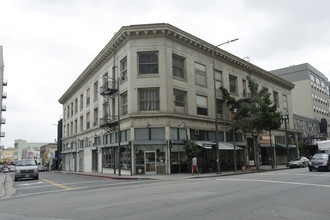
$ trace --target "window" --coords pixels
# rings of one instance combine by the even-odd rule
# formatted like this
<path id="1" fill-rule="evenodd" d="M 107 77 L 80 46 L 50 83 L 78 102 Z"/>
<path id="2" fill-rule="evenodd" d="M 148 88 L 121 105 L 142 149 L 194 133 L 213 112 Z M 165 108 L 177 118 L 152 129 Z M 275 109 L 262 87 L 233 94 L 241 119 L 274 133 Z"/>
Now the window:
<path id="1" fill-rule="evenodd" d="M 174 88 L 173 93 L 174 110 L 176 112 L 184 113 L 185 112 L 186 96 L 186 92 L 184 91 L 179 90 L 175 89 Z"/>
<path id="2" fill-rule="evenodd" d="M 73 122 L 71 122 L 70 125 L 70 135 L 73 135 Z"/>
<path id="3" fill-rule="evenodd" d="M 136 128 L 135 130 L 134 128 L 136 140 L 164 140 L 165 138 L 165 128 Z"/>
<path id="4" fill-rule="evenodd" d="M 215 70 L 215 79 L 216 89 L 220 89 L 220 88 L 222 85 L 222 72 L 217 70 Z"/>
<path id="5" fill-rule="evenodd" d="M 217 111 L 217 115 L 218 119 L 223 112 L 223 105 L 222 100 L 218 99 L 216 99 Z"/>
<path id="6" fill-rule="evenodd" d="M 125 58 L 121 60 L 121 79 L 122 81 L 126 81 L 127 79 L 127 59 L 125 56 Z"/>
<path id="7" fill-rule="evenodd" d="M 312 82 L 313 81 L 314 83 L 315 79 L 314 75 L 310 74 L 310 78 Z"/>
<path id="8" fill-rule="evenodd" d="M 206 86 L 206 69 L 205 65 L 199 64 L 200 63 L 195 63 L 195 72 L 196 84 L 197 84 L 201 85 Z"/>
<path id="9" fill-rule="evenodd" d="M 98 108 L 95 108 L 94 111 L 94 116 L 93 125 L 96 125 L 94 126 L 98 125 L 98 119 L 99 121 L 98 114 Z"/>
<path id="10" fill-rule="evenodd" d="M 158 52 L 145 52 L 143 53 L 138 53 L 139 72 L 139 74 L 157 74 L 158 72 Z"/>
<path id="11" fill-rule="evenodd" d="M 235 93 L 236 95 L 237 91 L 237 77 L 230 75 L 229 75 L 230 91 L 230 93 Z"/>
<path id="12" fill-rule="evenodd" d="M 174 55 L 172 55 L 172 62 L 173 76 L 178 77 L 184 79 L 184 58 Z"/>
<path id="13" fill-rule="evenodd" d="M 68 108 L 67 115 L 67 119 L 71 118 L 70 117 L 70 106 L 68 104 L 67 110 Z"/>
<path id="14" fill-rule="evenodd" d="M 80 119 L 80 131 L 83 131 L 83 116 L 81 116 Z"/>
<path id="15" fill-rule="evenodd" d="M 75 115 L 78 111 L 78 99 L 75 99 Z"/>
<path id="16" fill-rule="evenodd" d="M 316 77 L 316 82 L 319 86 L 320 85 L 320 81 L 319 78 Z"/>
<path id="17" fill-rule="evenodd" d="M 86 92 L 86 105 L 87 107 L 90 103 L 90 88 L 88 88 Z"/>
<path id="18" fill-rule="evenodd" d="M 155 89 L 139 89 L 139 97 L 140 109 L 141 111 L 158 110 L 160 109 L 159 90 L 158 88 L 153 88 Z"/>
<path id="19" fill-rule="evenodd" d="M 207 102 L 207 97 L 199 95 L 196 95 L 196 100 L 197 110 L 197 114 L 202 115 L 208 115 Z"/>
<path id="20" fill-rule="evenodd" d="M 283 109 L 287 110 L 288 109 L 287 100 L 287 96 L 286 95 L 282 95 L 282 101 Z"/>
<path id="21" fill-rule="evenodd" d="M 94 90 L 94 96 L 93 94 L 94 98 L 93 96 L 94 102 L 98 100 L 98 82 L 97 80 L 94 84 L 94 88 L 93 92 Z"/>
<path id="22" fill-rule="evenodd" d="M 74 128 L 75 126 L 74 131 L 74 133 L 77 134 L 78 130 L 78 123 L 77 118 L 74 123 Z"/>
<path id="23" fill-rule="evenodd" d="M 243 97 L 248 97 L 247 90 L 246 80 L 244 79 L 242 79 L 243 93 Z"/>
<path id="24" fill-rule="evenodd" d="M 187 138 L 187 129 L 181 128 L 170 128 L 170 139 L 173 140 L 186 140 Z"/>
<path id="25" fill-rule="evenodd" d="M 73 116 L 74 109 L 73 108 L 73 101 L 71 104 L 71 116 Z"/>
<path id="26" fill-rule="evenodd" d="M 89 111 L 86 115 L 86 129 L 89 129 L 90 127 L 90 113 Z"/>
<path id="27" fill-rule="evenodd" d="M 127 92 L 126 92 L 122 94 L 121 97 L 121 104 L 122 108 L 121 110 L 121 114 L 124 115 L 128 114 L 128 105 L 127 100 L 128 102 L 127 97 Z"/>
<path id="28" fill-rule="evenodd" d="M 81 94 L 80 97 L 80 110 L 84 109 L 83 108 L 83 94 Z"/>
<path id="29" fill-rule="evenodd" d="M 278 92 L 274 91 L 273 92 L 273 101 L 275 105 L 276 103 L 277 107 L 281 107 L 279 105 L 279 101 Z"/>

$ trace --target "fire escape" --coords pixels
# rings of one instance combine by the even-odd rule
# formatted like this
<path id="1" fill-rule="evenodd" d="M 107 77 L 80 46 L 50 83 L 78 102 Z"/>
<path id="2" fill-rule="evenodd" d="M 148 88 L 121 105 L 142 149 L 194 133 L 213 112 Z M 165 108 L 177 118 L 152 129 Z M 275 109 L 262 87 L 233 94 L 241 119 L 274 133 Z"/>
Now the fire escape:
<path id="1" fill-rule="evenodd" d="M 113 79 L 106 77 L 105 76 L 103 86 L 100 87 L 100 95 L 101 95 L 105 98 L 104 101 L 103 105 L 104 113 L 104 117 L 100 119 L 100 126 L 108 132 L 112 131 L 117 130 L 119 121 L 117 115 L 114 115 L 114 105 L 110 105 L 112 104 L 112 100 L 118 95 L 118 83 Z"/>

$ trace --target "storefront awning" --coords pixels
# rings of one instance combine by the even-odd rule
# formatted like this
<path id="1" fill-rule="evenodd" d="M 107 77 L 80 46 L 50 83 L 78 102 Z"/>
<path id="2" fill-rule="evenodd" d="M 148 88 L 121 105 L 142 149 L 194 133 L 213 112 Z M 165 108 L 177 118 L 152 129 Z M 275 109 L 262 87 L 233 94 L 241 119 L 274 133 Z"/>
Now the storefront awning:
<path id="1" fill-rule="evenodd" d="M 277 147 L 281 147 L 286 148 L 286 144 L 276 144 Z M 296 145 L 288 145 L 288 148 L 296 148 Z"/>
<path id="2" fill-rule="evenodd" d="M 213 146 L 217 143 L 209 141 L 195 141 L 195 142 L 197 145 L 206 149 L 212 149 L 212 145 Z M 234 145 L 230 143 L 224 142 L 220 142 L 218 143 L 219 145 L 219 150 L 234 150 Z M 236 150 L 240 150 L 243 148 L 236 146 Z"/>
<path id="3" fill-rule="evenodd" d="M 286 144 L 272 144 L 272 147 L 279 147 L 286 148 Z M 260 147 L 270 147 L 270 144 L 260 144 Z M 288 148 L 296 148 L 296 146 L 294 145 L 288 145 Z"/>
<path id="4" fill-rule="evenodd" d="M 219 142 L 219 149 L 222 150 L 234 150 L 234 145 L 230 143 L 224 142 Z M 237 146 L 235 146 L 236 150 L 242 150 L 242 148 Z"/>

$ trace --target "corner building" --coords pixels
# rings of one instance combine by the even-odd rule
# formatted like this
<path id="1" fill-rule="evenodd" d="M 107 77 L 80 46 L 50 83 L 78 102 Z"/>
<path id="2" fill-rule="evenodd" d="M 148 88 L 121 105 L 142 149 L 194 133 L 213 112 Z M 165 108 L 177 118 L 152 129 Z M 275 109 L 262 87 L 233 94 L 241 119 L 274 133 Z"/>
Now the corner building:
<path id="1" fill-rule="evenodd" d="M 61 97 L 58 102 L 63 105 L 63 130 L 61 158 L 63 170 L 119 174 L 119 161 L 121 174 L 129 175 L 144 174 L 169 174 L 183 172 L 191 172 L 183 146 L 183 141 L 187 139 L 193 140 L 203 149 L 202 154 L 198 159 L 200 168 L 206 172 L 216 156 L 211 149 L 215 142 L 215 116 L 218 116 L 220 158 L 222 170 L 229 169 L 233 159 L 233 141 L 231 132 L 232 114 L 224 101 L 220 86 L 224 86 L 233 95 L 237 98 L 247 97 L 249 93 L 246 77 L 250 76 L 258 82 L 260 87 L 267 87 L 276 102 L 284 103 L 281 107 L 292 115 L 290 90 L 295 86 L 291 83 L 221 49 L 215 49 L 215 70 L 217 115 L 215 111 L 213 60 L 213 50 L 215 46 L 204 41 L 169 24 L 148 24 L 122 27 Z M 236 135 L 236 142 L 239 166 L 247 164 L 253 155 L 250 137 L 244 137 L 239 131 Z M 272 133 L 284 140 L 284 127 Z M 292 120 L 289 125 L 293 125 Z"/>

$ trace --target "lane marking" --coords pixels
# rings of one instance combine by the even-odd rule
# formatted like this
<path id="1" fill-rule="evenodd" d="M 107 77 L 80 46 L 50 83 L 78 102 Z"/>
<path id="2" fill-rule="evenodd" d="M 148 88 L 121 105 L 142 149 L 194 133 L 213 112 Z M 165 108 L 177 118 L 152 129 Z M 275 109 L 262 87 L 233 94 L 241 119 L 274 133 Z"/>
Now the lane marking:
<path id="1" fill-rule="evenodd" d="M 56 186 L 67 190 L 72 189 L 71 187 L 66 186 L 59 184 L 47 179 L 41 178 L 39 179 L 42 180 Z"/>
<path id="2" fill-rule="evenodd" d="M 141 182 L 132 182 L 128 183 L 126 182 L 124 183 L 112 183 L 99 185 L 95 186 L 96 185 L 90 186 L 86 186 L 82 187 L 72 188 L 68 189 L 71 191 L 73 190 L 86 189 L 91 188 L 95 188 L 94 190 L 99 190 L 101 189 L 97 188 L 94 187 L 110 186 L 114 185 L 115 186 L 120 185 L 124 185 L 137 184 Z M 34 195 L 47 194 L 55 192 L 67 192 L 67 189 L 59 189 L 61 190 L 56 190 L 40 192 L 32 193 L 28 194 L 16 195 L 12 196 L 9 198 L 7 199 L 22 197 L 30 196 Z"/>
<path id="3" fill-rule="evenodd" d="M 317 184 L 303 183 L 292 182 L 280 181 L 265 180 L 251 179 L 217 179 L 215 180 L 222 181 L 229 181 L 246 182 L 254 182 L 271 183 L 287 184 L 294 185 L 312 186 L 321 187 L 330 188 L 330 185 Z"/>
<path id="4" fill-rule="evenodd" d="M 45 185 L 31 186 L 25 187 L 26 186 L 28 185 L 22 184 L 20 185 L 16 188 L 14 188 L 18 190 L 31 189 L 35 188 L 50 187 L 56 187 L 56 186 L 52 184 L 50 185 Z M 94 181 L 78 182 L 73 182 L 65 183 L 65 185 L 73 185 L 77 184 L 92 183 L 97 183 L 102 182 L 100 183 L 105 182 L 109 180 L 105 180 L 103 181 Z M 39 182 L 44 184 L 46 182 Z M 24 187 L 19 187 L 23 185 Z"/>

